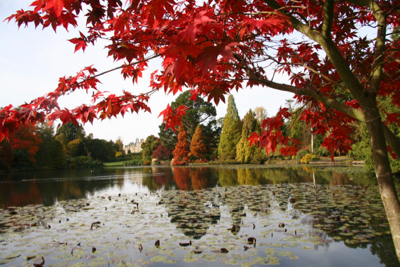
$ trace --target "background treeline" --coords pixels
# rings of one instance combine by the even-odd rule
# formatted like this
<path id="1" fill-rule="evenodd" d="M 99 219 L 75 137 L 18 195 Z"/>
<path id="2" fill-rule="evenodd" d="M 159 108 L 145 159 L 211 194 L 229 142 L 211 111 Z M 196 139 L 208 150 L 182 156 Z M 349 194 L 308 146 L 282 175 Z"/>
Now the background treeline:
<path id="1" fill-rule="evenodd" d="M 160 125 L 158 137 L 153 135 L 147 137 L 141 147 L 141 153 L 129 153 L 125 155 L 123 141 L 119 138 L 115 142 L 94 138 L 92 134 L 86 135 L 82 127 L 69 123 L 56 130 L 51 126 L 40 124 L 34 126 L 30 124 L 21 125 L 15 133 L 11 134 L 9 140 L 3 140 L 0 144 L 0 170 L 25 170 L 49 168 L 67 168 L 102 167 L 104 162 L 121 161 L 126 165 L 149 165 L 153 163 L 162 164 L 185 165 L 191 163 L 203 163 L 211 161 L 217 164 L 262 164 L 276 158 L 287 159 L 278 152 L 267 155 L 264 150 L 254 146 L 250 146 L 248 139 L 252 132 L 260 133 L 262 121 L 268 117 L 267 110 L 263 107 L 256 107 L 248 112 L 240 119 L 233 95 L 229 95 L 226 116 L 216 120 L 216 110 L 214 106 L 199 97 L 196 102 L 190 99 L 191 93 L 187 91 L 179 95 L 171 105 L 174 109 L 184 104 L 188 109 L 177 132 L 166 128 L 164 123 Z M 287 100 L 284 106 L 288 108 L 292 116 L 284 121 L 284 125 L 281 129 L 283 136 L 289 136 L 299 140 L 299 151 L 294 159 L 298 162 L 306 163 L 330 155 L 329 151 L 321 145 L 325 136 L 313 134 L 313 129 L 301 119 L 301 113 L 307 106 L 295 106 L 292 100 Z M 352 159 L 364 161 L 367 170 L 373 170 L 372 156 L 366 126 L 361 123 L 355 123 L 354 128 L 352 150 L 346 155 L 336 153 L 337 156 L 347 156 Z M 395 108 L 388 100 L 379 99 L 380 105 L 391 111 Z M 400 137 L 400 127 L 394 123 L 388 127 Z M 395 172 L 400 171 L 400 164 L 393 159 L 392 166 Z"/>
<path id="2" fill-rule="evenodd" d="M 252 132 L 260 133 L 262 121 L 268 117 L 267 110 L 263 107 L 256 107 L 248 112 L 240 119 L 233 95 L 229 95 L 226 115 L 222 118 L 216 119 L 216 109 L 210 104 L 199 98 L 196 103 L 190 100 L 191 95 L 188 91 L 180 95 L 172 105 L 175 109 L 180 105 L 185 105 L 188 109 L 187 114 L 177 132 L 165 128 L 165 124 L 160 125 L 159 137 L 149 136 L 142 145 L 142 159 L 145 164 L 150 164 L 152 159 L 169 164 L 171 160 L 173 165 L 184 165 L 190 163 L 198 163 L 210 161 L 220 164 L 234 164 L 238 163 L 253 164 L 262 164 L 275 158 L 284 159 L 294 159 L 298 162 L 305 163 L 325 157 L 329 157 L 330 153 L 327 148 L 321 146 L 326 135 L 315 134 L 315 130 L 301 119 L 301 113 L 310 107 L 306 105 L 301 106 L 295 105 L 293 100 L 287 100 L 284 106 L 291 112 L 292 116 L 284 121 L 284 125 L 281 130 L 283 136 L 289 136 L 298 140 L 299 151 L 295 157 L 288 158 L 278 153 L 279 149 L 267 156 L 264 150 L 254 146 L 250 146 L 248 139 Z M 366 126 L 361 123 L 354 123 L 354 129 L 353 136 L 354 142 L 348 154 L 341 154 L 335 151 L 335 156 L 347 156 L 352 159 L 364 161 L 367 170 L 373 170 L 372 158 Z M 380 105 L 385 107 L 385 111 L 393 111 L 394 107 L 389 100 L 379 99 Z M 394 123 L 388 127 L 400 137 L 400 127 Z M 398 172 L 400 168 L 398 161 L 393 160 L 392 164 L 393 170 Z"/>
<path id="3" fill-rule="evenodd" d="M 183 118 L 182 124 L 175 133 L 172 129 L 166 130 L 164 123 L 159 126 L 160 131 L 158 137 L 152 135 L 148 137 L 142 145 L 142 163 L 146 165 L 155 160 L 159 163 L 178 165 L 185 165 L 191 163 L 202 163 L 212 161 L 219 164 L 235 164 L 239 163 L 252 164 L 261 164 L 274 158 L 284 158 L 278 153 L 267 155 L 264 151 L 255 146 L 250 146 L 248 139 L 252 132 L 260 133 L 262 121 L 269 115 L 264 107 L 257 107 L 248 111 L 243 118 L 240 118 L 233 95 L 229 95 L 226 116 L 216 120 L 216 110 L 214 106 L 200 98 L 196 102 L 190 100 L 191 92 L 184 92 L 170 105 L 174 108 L 184 105 L 188 108 L 187 116 Z M 303 122 L 298 119 L 302 108 L 295 109 L 292 107 L 293 101 L 289 99 L 285 104 L 294 114 L 289 120 L 285 121 L 285 126 L 282 130 L 284 135 L 289 135 L 299 140 L 301 149 L 296 159 L 300 160 L 309 154 L 309 160 L 316 159 L 320 156 L 328 156 L 328 150 L 321 147 L 323 136 L 311 136 L 311 129 Z M 311 139 L 317 150 L 310 149 Z M 128 162 L 127 165 L 136 165 L 140 162 Z"/>
<path id="4" fill-rule="evenodd" d="M 51 126 L 44 124 L 33 125 L 28 123 L 20 126 L 16 132 L 10 135 L 8 140 L 4 139 L 0 144 L 0 169 L 8 171 L 13 170 L 59 169 L 64 168 L 87 168 L 102 167 L 104 162 L 113 160 L 117 156 L 123 155 L 123 145 L 120 139 L 115 142 L 94 138 L 92 134 L 86 135 L 82 127 L 72 123 L 68 123 L 56 130 Z"/>

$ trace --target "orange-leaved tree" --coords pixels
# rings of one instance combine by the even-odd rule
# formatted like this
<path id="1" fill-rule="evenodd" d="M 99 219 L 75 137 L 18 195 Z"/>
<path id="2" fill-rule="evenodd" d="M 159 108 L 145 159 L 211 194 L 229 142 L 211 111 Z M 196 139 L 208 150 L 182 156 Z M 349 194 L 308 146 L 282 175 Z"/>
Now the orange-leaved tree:
<path id="1" fill-rule="evenodd" d="M 190 151 L 189 156 L 193 155 L 195 157 L 201 161 L 205 161 L 206 159 L 206 155 L 207 149 L 204 138 L 201 125 L 199 124 L 196 128 L 195 133 L 194 133 L 190 147 Z"/>
<path id="2" fill-rule="evenodd" d="M 190 144 L 188 140 L 188 137 L 187 132 L 183 126 L 178 127 L 178 141 L 173 152 L 174 157 L 173 160 L 173 164 L 176 165 L 186 165 L 190 163 L 189 152 L 190 154 Z"/>
<path id="3" fill-rule="evenodd" d="M 397 33 L 400 19 L 400 0 L 387 1 L 383 0 L 256 0 L 252 1 L 238 0 L 183 1 L 129 0 L 125 4 L 120 0 L 42 0 L 32 2 L 32 10 L 20 10 L 6 19 L 15 21 L 20 25 L 50 26 L 55 30 L 59 27 L 78 26 L 78 16 L 86 16 L 87 31 L 70 40 L 75 46 L 75 51 L 87 49 L 99 39 L 108 40 L 106 48 L 110 57 L 120 64 L 113 71 L 121 71 L 122 76 L 136 81 L 148 67 L 148 61 L 159 57 L 162 63 L 156 72 L 152 73 L 149 92 L 140 94 L 126 91 L 121 95 L 105 94 L 96 88 L 100 77 L 110 71 L 99 72 L 93 66 L 87 67 L 70 77 L 61 77 L 54 90 L 15 109 L 10 105 L 0 111 L 0 140 L 9 135 L 20 123 L 59 119 L 64 123 L 71 121 L 91 122 L 95 119 L 104 119 L 128 112 L 149 111 L 148 100 L 157 90 L 175 94 L 183 90 L 190 90 L 194 101 L 198 96 L 219 104 L 231 91 L 256 86 L 295 93 L 295 99 L 306 107 L 301 114 L 301 119 L 310 124 L 315 134 L 325 135 L 323 145 L 330 150 L 333 157 L 335 151 L 347 152 L 352 142 L 352 124 L 365 123 L 369 136 L 376 174 L 398 257 L 400 257 L 400 205 L 394 184 L 389 156 L 400 158 L 400 138 L 390 128 L 391 124 L 400 124 L 400 114 L 379 104 L 379 98 L 390 99 L 392 105 L 400 106 L 400 39 L 390 37 Z M 275 118 L 267 118 L 262 124 L 263 132 L 251 136 L 251 141 L 265 148 L 267 153 L 275 151 L 279 145 L 281 154 L 292 155 L 297 153 L 296 141 L 281 134 L 282 119 L 290 117 L 289 109 L 281 109 Z M 58 107 L 58 99 L 77 90 L 85 90 L 91 93 L 93 102 L 70 109 Z M 172 108 L 168 106 L 161 114 L 168 128 L 177 126 L 185 112 L 185 107 Z M 287 83 L 280 83 L 273 79 L 280 73 L 288 75 Z"/>

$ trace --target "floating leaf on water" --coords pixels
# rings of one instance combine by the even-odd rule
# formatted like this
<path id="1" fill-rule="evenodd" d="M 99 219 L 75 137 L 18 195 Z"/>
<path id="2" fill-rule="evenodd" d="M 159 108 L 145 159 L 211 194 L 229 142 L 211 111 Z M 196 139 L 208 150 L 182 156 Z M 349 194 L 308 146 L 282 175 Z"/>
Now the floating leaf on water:
<path id="1" fill-rule="evenodd" d="M 238 263 L 233 259 L 229 259 L 231 260 L 224 261 L 225 264 L 230 265 L 237 265 Z"/>
<path id="2" fill-rule="evenodd" d="M 276 255 L 286 257 L 290 257 L 294 256 L 294 253 L 293 252 L 285 251 L 280 251 L 276 253 Z"/>
<path id="3" fill-rule="evenodd" d="M 163 261 L 167 260 L 168 257 L 166 256 L 161 256 L 159 255 L 154 257 L 149 261 L 154 262 L 165 262 Z"/>
<path id="4" fill-rule="evenodd" d="M 21 255 L 22 254 L 15 253 L 14 254 L 10 254 L 5 257 L 6 260 L 14 259 L 20 257 Z"/>
<path id="5" fill-rule="evenodd" d="M 308 246 L 303 246 L 302 249 L 305 250 L 311 250 L 312 248 Z"/>
<path id="6" fill-rule="evenodd" d="M 218 258 L 214 255 L 216 254 L 211 254 L 205 253 L 207 254 L 201 254 L 200 257 L 201 258 L 207 261 L 216 261 Z"/>

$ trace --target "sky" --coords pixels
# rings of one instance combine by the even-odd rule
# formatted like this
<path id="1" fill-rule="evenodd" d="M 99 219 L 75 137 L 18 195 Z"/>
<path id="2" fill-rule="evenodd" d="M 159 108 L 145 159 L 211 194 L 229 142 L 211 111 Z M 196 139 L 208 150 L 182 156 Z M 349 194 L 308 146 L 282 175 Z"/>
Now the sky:
<path id="1" fill-rule="evenodd" d="M 79 30 L 85 33 L 85 29 L 69 27 L 68 32 L 63 28 L 59 27 L 56 34 L 50 26 L 43 30 L 40 26 L 35 29 L 34 25 L 18 27 L 14 21 L 8 22 L 3 20 L 20 9 L 29 10 L 29 6 L 34 0 L 0 0 L 0 31 L 2 38 L 0 45 L 0 108 L 11 104 L 16 107 L 52 91 L 56 88 L 60 77 L 74 75 L 83 68 L 92 65 L 100 72 L 113 68 L 121 64 L 108 57 L 103 43 L 98 43 L 94 46 L 89 46 L 84 53 L 80 50 L 74 54 L 74 45 L 67 40 L 79 36 Z M 92 133 L 95 138 L 115 141 L 120 137 L 125 145 L 138 139 L 144 139 L 150 135 L 158 135 L 162 117 L 158 117 L 161 111 L 177 97 L 160 92 L 152 95 L 148 104 L 151 109 L 151 113 L 141 112 L 104 120 L 99 120 L 84 125 L 86 134 Z M 274 115 L 287 100 L 292 98 L 293 94 L 260 87 L 244 88 L 245 89 L 233 93 L 239 115 L 242 119 L 248 111 L 257 107 L 264 107 L 270 116 Z M 102 84 L 97 87 L 101 91 L 107 91 L 114 94 L 121 94 L 123 89 L 133 94 L 149 91 L 149 78 L 152 71 L 160 67 L 162 61 L 154 61 L 137 84 L 124 80 L 119 71 L 100 77 Z M 59 100 L 60 106 L 72 109 L 84 103 L 90 104 L 90 97 L 83 92 L 76 92 Z M 227 107 L 227 101 L 216 106 L 218 118 L 225 116 Z M 285 82 L 284 77 L 277 77 L 275 82 Z M 84 18 L 80 21 L 84 22 Z"/>

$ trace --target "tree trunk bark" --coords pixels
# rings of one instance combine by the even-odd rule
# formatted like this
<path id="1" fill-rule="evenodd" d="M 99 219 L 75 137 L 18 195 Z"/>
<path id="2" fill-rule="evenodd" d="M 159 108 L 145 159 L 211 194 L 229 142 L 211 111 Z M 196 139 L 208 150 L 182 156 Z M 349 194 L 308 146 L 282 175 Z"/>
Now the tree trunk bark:
<path id="1" fill-rule="evenodd" d="M 392 236 L 397 256 L 400 262 L 400 205 L 395 186 L 393 176 L 390 165 L 388 155 L 384 130 L 384 126 L 381 119 L 375 100 L 369 102 L 368 108 L 364 109 L 365 119 L 369 134 L 376 175 L 382 199 L 389 223 Z"/>

